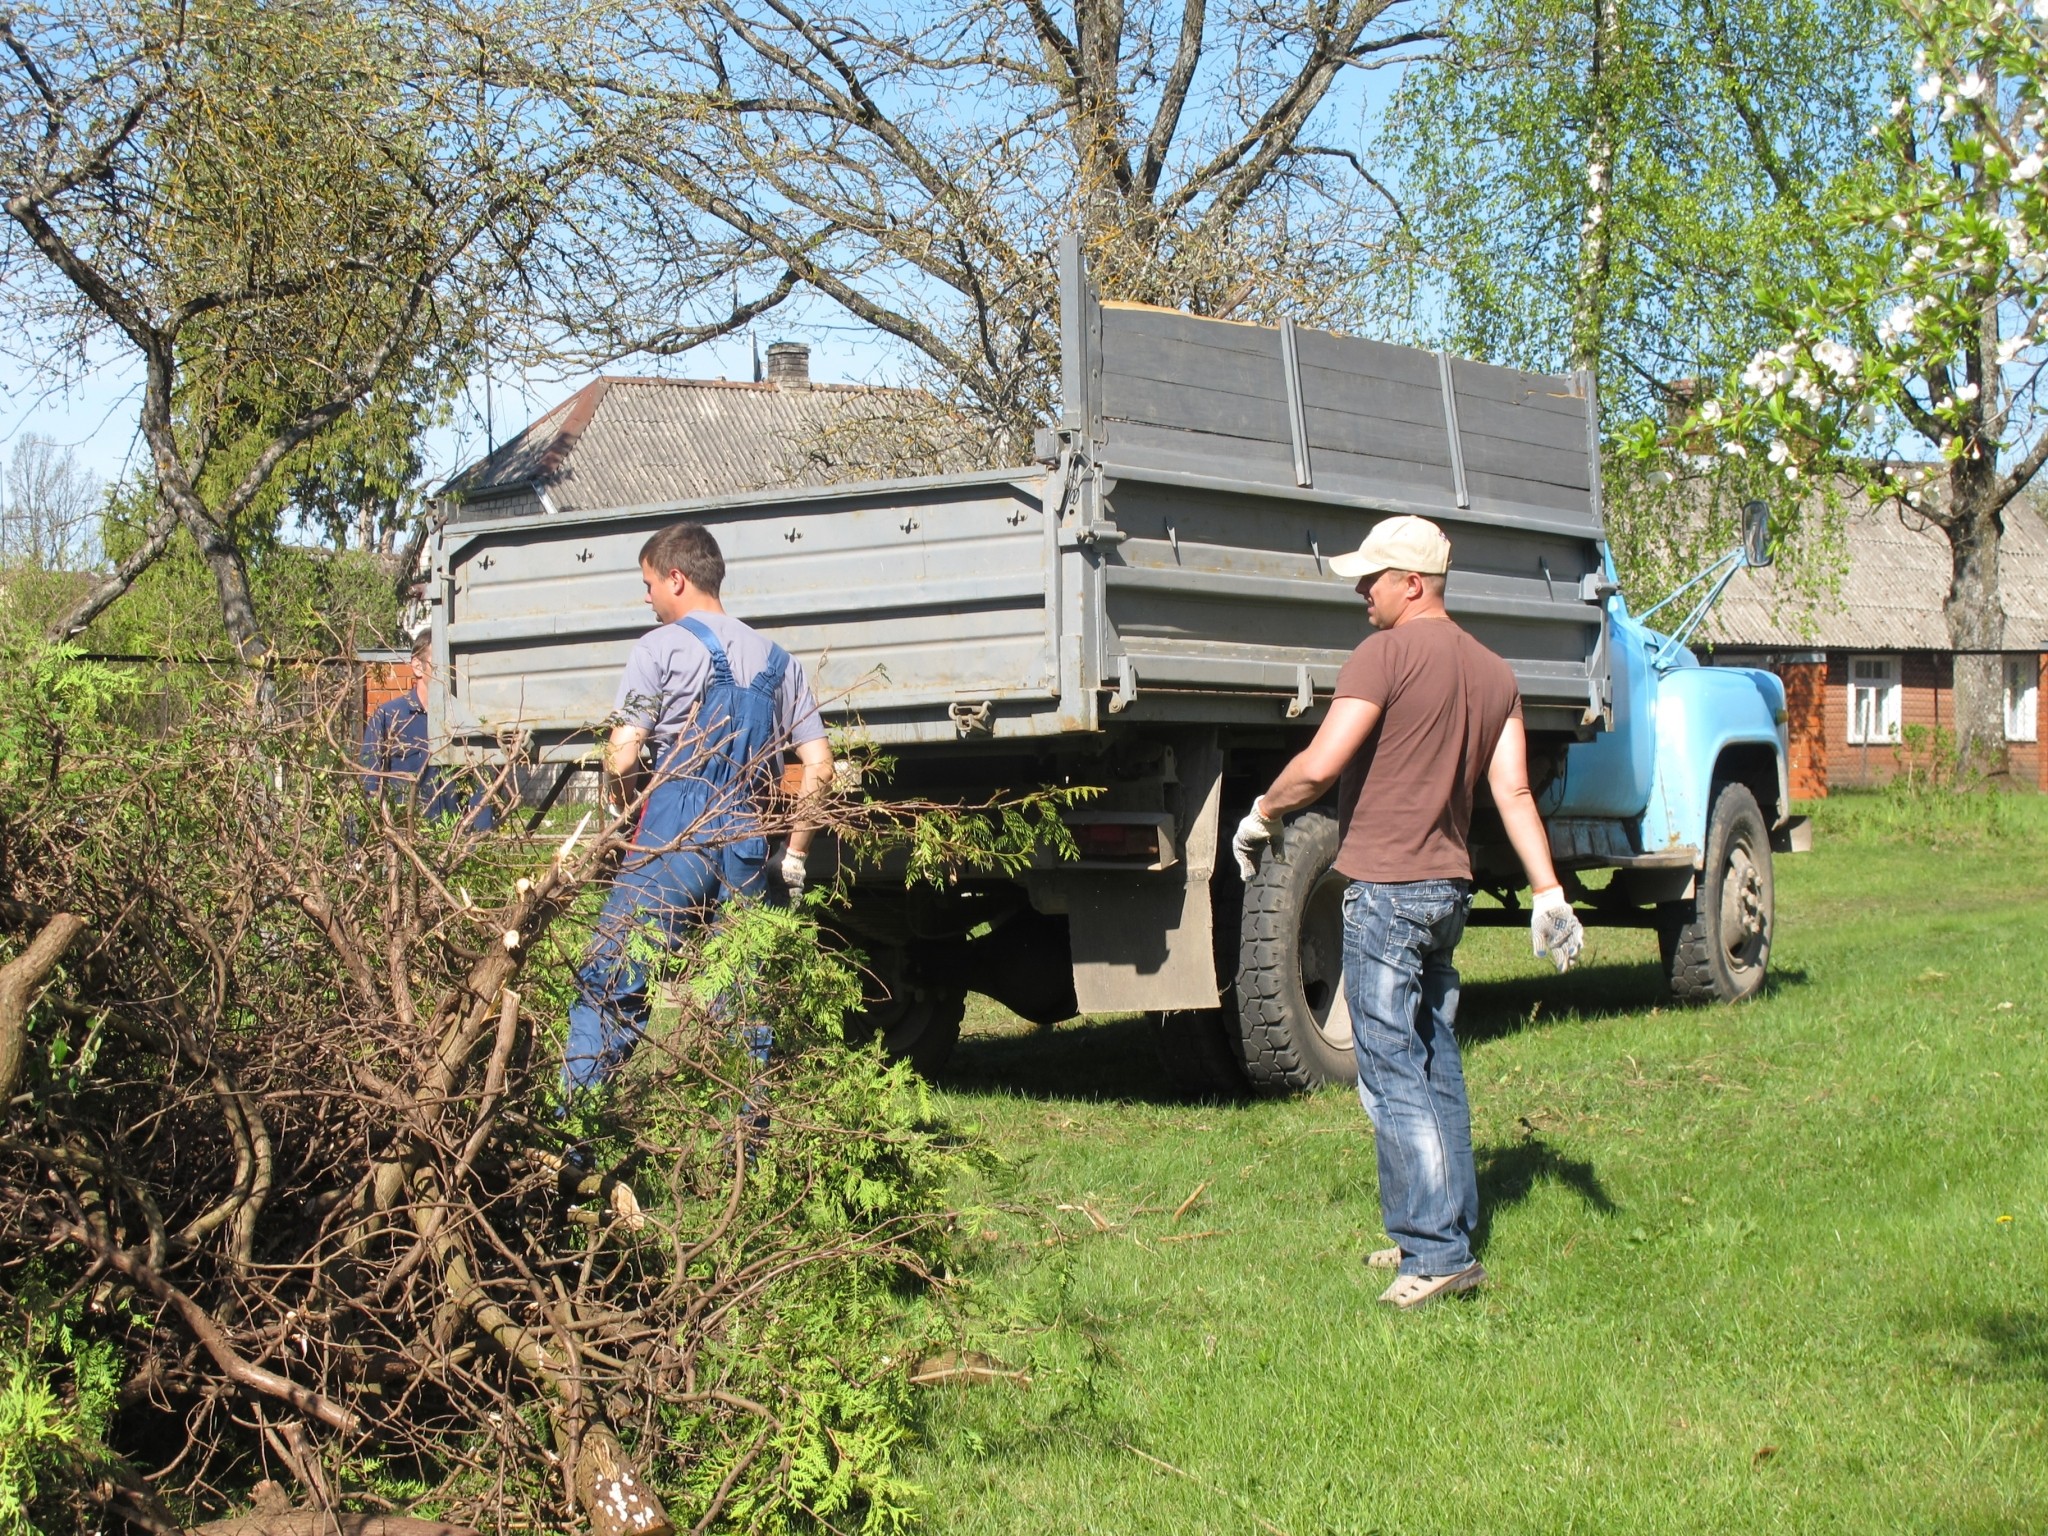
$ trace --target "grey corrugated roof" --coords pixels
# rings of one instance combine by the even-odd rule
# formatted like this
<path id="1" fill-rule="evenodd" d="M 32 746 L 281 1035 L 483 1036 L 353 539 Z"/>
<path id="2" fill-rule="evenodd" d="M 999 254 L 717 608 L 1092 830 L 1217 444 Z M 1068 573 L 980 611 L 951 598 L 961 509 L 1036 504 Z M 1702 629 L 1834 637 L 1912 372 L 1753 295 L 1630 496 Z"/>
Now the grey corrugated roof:
<path id="1" fill-rule="evenodd" d="M 705 498 L 781 485 L 822 484 L 859 478 L 980 468 L 967 431 L 920 391 L 844 385 L 781 388 L 777 384 L 617 377 L 599 379 L 554 408 L 493 454 L 455 476 L 446 489 L 464 502 L 501 496 L 527 486 L 542 490 L 557 511 L 632 506 Z"/>
<path id="2" fill-rule="evenodd" d="M 1847 563 L 1836 602 L 1795 593 L 1775 568 L 1739 572 L 1707 622 L 1708 640 L 1721 645 L 1868 650 L 1947 650 L 1951 646 L 1941 608 L 1950 583 L 1950 550 L 1942 533 L 1925 519 L 1892 506 L 1873 507 L 1857 501 L 1848 508 L 1844 529 Z M 2016 502 L 2008 506 L 2000 556 L 2000 588 L 2006 616 L 2006 644 L 2014 650 L 2048 649 L 2048 525 L 2035 505 Z"/>

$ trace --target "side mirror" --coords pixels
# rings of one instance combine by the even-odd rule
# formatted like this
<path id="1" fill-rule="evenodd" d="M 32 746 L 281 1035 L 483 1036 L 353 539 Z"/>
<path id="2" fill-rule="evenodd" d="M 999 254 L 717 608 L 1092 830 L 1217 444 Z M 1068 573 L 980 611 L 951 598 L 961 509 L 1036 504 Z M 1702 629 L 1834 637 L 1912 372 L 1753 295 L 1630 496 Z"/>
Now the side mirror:
<path id="1" fill-rule="evenodd" d="M 1769 507 L 1763 500 L 1753 500 L 1744 504 L 1741 538 L 1745 564 L 1750 567 L 1768 567 L 1772 562 L 1770 548 Z"/>

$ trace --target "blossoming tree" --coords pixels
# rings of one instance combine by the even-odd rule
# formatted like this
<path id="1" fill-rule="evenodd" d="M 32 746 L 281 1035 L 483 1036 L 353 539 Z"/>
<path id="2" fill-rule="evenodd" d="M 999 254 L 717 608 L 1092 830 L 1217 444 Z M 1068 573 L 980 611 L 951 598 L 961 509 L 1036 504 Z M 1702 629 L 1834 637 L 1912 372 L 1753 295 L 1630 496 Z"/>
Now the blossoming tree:
<path id="1" fill-rule="evenodd" d="M 1701 402 L 1688 431 L 1713 433 L 1727 456 L 1761 456 L 1790 483 L 1837 474 L 1944 533 L 1953 556 L 1944 612 L 1955 659 L 1957 761 L 2001 770 L 2005 761 L 1999 552 L 2006 510 L 2048 462 L 2041 384 L 2048 357 L 2048 140 L 2048 0 L 1896 0 L 1919 47 L 1913 59 L 1914 86 L 1871 131 L 1875 154 L 1885 162 L 1884 190 L 1839 208 L 1833 227 L 1844 256 L 1838 277 L 1774 299 L 1784 343 L 1757 353 L 1720 396 Z"/>

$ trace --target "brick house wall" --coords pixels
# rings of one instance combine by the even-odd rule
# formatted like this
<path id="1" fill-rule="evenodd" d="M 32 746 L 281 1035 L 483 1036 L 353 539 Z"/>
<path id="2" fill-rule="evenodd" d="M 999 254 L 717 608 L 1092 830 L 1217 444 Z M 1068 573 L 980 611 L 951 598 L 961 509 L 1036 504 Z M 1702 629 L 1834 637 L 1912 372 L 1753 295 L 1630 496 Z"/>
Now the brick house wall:
<path id="1" fill-rule="evenodd" d="M 1821 761 L 1824 785 L 1837 788 L 1883 785 L 1914 764 L 1910 745 L 1849 743 L 1850 656 L 1871 653 L 1831 651 L 1827 654 L 1825 698 L 1820 715 L 1825 738 L 1807 753 Z M 1888 653 L 1900 656 L 1900 719 L 1903 732 L 1910 737 L 1915 727 L 1924 729 L 1930 742 L 1938 731 L 1954 729 L 1953 656 L 1944 652 L 1907 651 Z M 2022 783 L 2048 790 L 2048 754 L 2043 754 L 2041 738 L 2048 727 L 2048 652 L 2038 659 L 2043 685 L 2037 689 L 2037 741 L 2007 743 L 2011 777 Z M 1795 732 L 1794 760 L 1801 755 Z M 1780 667 L 1781 676 L 1792 669 Z"/>
<path id="2" fill-rule="evenodd" d="M 411 687 L 410 661 L 368 663 L 365 667 L 365 718 L 383 704 L 407 691 Z"/>
<path id="3" fill-rule="evenodd" d="M 1829 784 L 1829 754 L 1827 662 L 1791 661 L 1772 667 L 1785 686 L 1788 721 L 1788 774 L 1790 795 L 1798 800 L 1823 798 Z"/>
<path id="4" fill-rule="evenodd" d="M 360 657 L 360 713 L 355 722 L 355 741 L 360 742 L 369 717 L 381 705 L 406 692 L 412 685 L 409 656 L 395 650 L 370 653 Z"/>

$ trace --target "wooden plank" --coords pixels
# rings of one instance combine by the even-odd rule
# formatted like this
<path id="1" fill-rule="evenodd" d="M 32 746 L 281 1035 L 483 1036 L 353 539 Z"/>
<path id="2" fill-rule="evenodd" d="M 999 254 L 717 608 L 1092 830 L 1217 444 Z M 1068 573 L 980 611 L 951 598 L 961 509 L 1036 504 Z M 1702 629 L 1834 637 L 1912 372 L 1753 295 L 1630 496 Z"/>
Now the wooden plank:
<path id="1" fill-rule="evenodd" d="M 1498 438 L 1466 432 L 1461 438 L 1467 473 L 1486 472 L 1569 487 L 1582 491 L 1590 490 L 1590 467 L 1583 452 L 1576 453 L 1524 443 L 1507 442 Z"/>
<path id="2" fill-rule="evenodd" d="M 1584 414 L 1568 415 L 1522 406 L 1509 405 L 1482 397 L 1459 395 L 1459 425 L 1468 438 L 1475 433 L 1509 442 L 1526 443 L 1574 452 L 1584 459 L 1587 452 L 1586 424 Z"/>
<path id="3" fill-rule="evenodd" d="M 1159 336 L 1120 336 L 1104 346 L 1103 372 L 1167 382 L 1199 382 L 1257 396 L 1277 392 L 1281 387 L 1282 369 L 1276 333 L 1260 332 L 1268 351 L 1250 352 L 1207 345 L 1202 340 Z"/>
<path id="4" fill-rule="evenodd" d="M 1453 375 L 1461 400 L 1470 397 L 1574 416 L 1582 422 L 1585 417 L 1585 399 L 1571 378 L 1534 373 L 1461 359 L 1453 359 Z"/>
<path id="5" fill-rule="evenodd" d="M 1326 478 L 1333 487 L 1345 481 L 1358 485 L 1407 485 L 1411 491 L 1450 502 L 1450 462 L 1447 458 L 1433 463 L 1378 453 L 1359 453 L 1320 446 L 1315 451 L 1315 483 L 1320 486 Z"/>
<path id="6" fill-rule="evenodd" d="M 1482 501 L 1486 499 L 1559 510 L 1583 517 L 1589 534 L 1598 537 L 1597 522 L 1593 515 L 1588 491 L 1503 475 L 1468 472 L 1468 480 L 1476 511 L 1483 511 Z"/>
<path id="7" fill-rule="evenodd" d="M 1437 385 L 1437 365 L 1434 352 L 1419 348 L 1395 345 L 1357 337 L 1304 329 L 1297 332 L 1303 369 L 1316 368 L 1351 377 L 1383 380 L 1435 392 Z"/>
<path id="8" fill-rule="evenodd" d="M 1277 332 L 1271 327 L 1253 326 L 1161 311 L 1103 308 L 1103 350 L 1106 358 L 1116 357 L 1127 347 L 1151 345 L 1194 346 L 1243 356 L 1278 358 Z"/>
<path id="9" fill-rule="evenodd" d="M 1265 478 L 1270 474 L 1274 481 L 1293 487 L 1292 446 L 1286 441 L 1180 429 L 1143 422 L 1117 422 L 1111 436 L 1115 457 L 1185 469 L 1197 473 Z"/>
<path id="10" fill-rule="evenodd" d="M 1309 407 L 1367 418 L 1389 420 L 1443 431 L 1444 419 L 1440 386 L 1433 384 L 1425 389 L 1403 381 L 1344 374 L 1325 369 L 1303 369 L 1304 398 Z"/>
<path id="11" fill-rule="evenodd" d="M 1286 392 L 1282 387 L 1279 362 L 1274 362 L 1273 379 L 1258 379 L 1240 371 L 1213 370 L 1174 376 L 1166 373 L 1136 373 L 1125 367 L 1106 367 L 1102 373 L 1103 408 L 1119 416 L 1136 416 L 1141 420 L 1170 424 L 1180 419 L 1175 415 L 1182 393 L 1203 393 L 1240 401 L 1238 409 L 1271 406 L 1286 410 Z"/>
<path id="12" fill-rule="evenodd" d="M 1449 439 L 1440 421 L 1432 426 L 1344 414 L 1313 407 L 1307 412 L 1311 447 L 1407 461 L 1429 466 L 1449 466 Z"/>
<path id="13" fill-rule="evenodd" d="M 1180 383 L 1114 378 L 1105 373 L 1102 413 L 1106 423 L 1113 419 L 1132 423 L 1230 435 L 1288 443 L 1291 439 L 1284 400 L 1267 400 Z M 1108 435 L 1115 441 L 1120 435 L 1112 428 Z"/>

